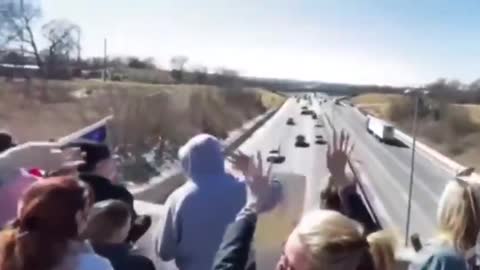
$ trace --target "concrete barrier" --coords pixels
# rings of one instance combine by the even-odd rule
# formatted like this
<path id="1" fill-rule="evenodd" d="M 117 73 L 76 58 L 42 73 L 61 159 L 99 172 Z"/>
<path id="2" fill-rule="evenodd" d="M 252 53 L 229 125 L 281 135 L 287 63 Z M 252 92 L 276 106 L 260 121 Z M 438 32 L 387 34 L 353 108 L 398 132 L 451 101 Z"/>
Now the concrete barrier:
<path id="1" fill-rule="evenodd" d="M 132 187 L 130 190 L 136 199 L 156 203 L 164 203 L 169 195 L 186 181 L 186 179 L 180 168 L 175 168 L 165 176 L 158 179 L 154 179 L 153 182 L 147 185 L 139 187 Z M 247 123 L 239 130 L 232 132 L 231 136 L 224 141 L 224 151 L 226 155 L 228 155 L 237 148 L 255 132 L 260 127 L 270 119 L 279 109 L 271 110 Z"/>

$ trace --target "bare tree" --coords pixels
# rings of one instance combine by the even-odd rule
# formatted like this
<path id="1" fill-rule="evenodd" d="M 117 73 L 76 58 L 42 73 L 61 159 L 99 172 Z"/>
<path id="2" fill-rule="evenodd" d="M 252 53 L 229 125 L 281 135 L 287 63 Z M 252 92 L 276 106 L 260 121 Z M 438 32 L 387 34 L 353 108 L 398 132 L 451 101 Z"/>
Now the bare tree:
<path id="1" fill-rule="evenodd" d="M 206 66 L 200 65 L 199 65 L 192 67 L 192 69 L 191 69 L 193 73 L 195 82 L 201 84 L 205 83 L 207 80 L 207 74 L 208 70 Z"/>
<path id="2" fill-rule="evenodd" d="M 170 62 L 171 68 L 171 74 L 174 79 L 177 83 L 182 81 L 184 76 L 183 75 L 185 66 L 188 60 L 188 57 L 179 55 L 180 56 L 175 56 L 171 58 Z"/>
<path id="3" fill-rule="evenodd" d="M 221 86 L 226 87 L 232 90 L 236 90 L 240 88 L 239 85 L 239 75 L 237 71 L 235 70 L 223 67 L 221 67 L 216 69 L 215 74 L 215 82 Z"/>
<path id="4" fill-rule="evenodd" d="M 55 73 L 55 69 L 59 67 L 64 67 L 69 63 L 72 56 L 78 58 L 80 47 L 80 39 L 81 31 L 79 26 L 67 20 L 53 20 L 42 26 L 42 34 L 48 42 L 47 54 L 46 58 L 47 64 L 47 73 L 49 76 Z"/>
<path id="5" fill-rule="evenodd" d="M 25 3 L 22 9 L 18 3 L 11 2 L 9 3 L 0 3 L 0 48 L 24 48 L 23 53 L 34 56 L 36 62 L 39 68 L 42 69 L 43 64 L 32 28 L 33 23 L 40 17 L 41 13 L 40 9 L 36 8 L 31 4 Z"/>

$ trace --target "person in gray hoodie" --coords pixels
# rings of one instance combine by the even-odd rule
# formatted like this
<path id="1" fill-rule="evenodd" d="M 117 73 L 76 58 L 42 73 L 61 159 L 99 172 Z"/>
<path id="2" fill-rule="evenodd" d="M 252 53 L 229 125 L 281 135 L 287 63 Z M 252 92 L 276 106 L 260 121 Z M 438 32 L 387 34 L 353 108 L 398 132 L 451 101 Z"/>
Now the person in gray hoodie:
<path id="1" fill-rule="evenodd" d="M 167 211 L 161 231 L 156 241 L 156 251 L 162 260 L 167 261 L 174 260 L 179 270 L 211 270 L 215 254 L 218 249 L 225 231 L 228 224 L 234 221 L 237 214 L 246 202 L 246 191 L 244 182 L 239 181 L 225 170 L 225 161 L 220 140 L 208 134 L 200 134 L 190 139 L 184 146 L 179 149 L 179 157 L 184 171 L 189 178 L 187 182 L 169 196 L 166 203 Z"/>

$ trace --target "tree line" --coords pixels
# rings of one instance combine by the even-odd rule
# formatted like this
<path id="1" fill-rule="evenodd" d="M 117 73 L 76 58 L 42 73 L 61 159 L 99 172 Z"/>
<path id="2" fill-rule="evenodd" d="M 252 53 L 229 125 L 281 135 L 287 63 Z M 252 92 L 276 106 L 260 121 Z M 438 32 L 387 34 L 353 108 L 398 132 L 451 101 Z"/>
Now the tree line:
<path id="1" fill-rule="evenodd" d="M 11 1 L 7 3 L 0 3 L 0 63 L 5 63 L 19 65 L 34 65 L 38 67 L 37 76 L 47 79 L 68 79 L 77 76 L 81 76 L 81 70 L 96 70 L 92 74 L 102 73 L 101 69 L 112 70 L 127 68 L 142 70 L 163 70 L 157 67 L 154 58 L 150 57 L 143 59 L 135 56 L 125 57 L 115 57 L 108 59 L 101 57 L 88 57 L 82 58 L 82 31 L 80 26 L 68 20 L 60 19 L 53 19 L 42 25 L 40 33 L 34 31 L 39 24 L 42 12 L 40 7 L 28 2 L 22 6 L 17 2 Z M 180 55 L 170 58 L 170 76 L 175 83 L 201 83 L 230 84 L 238 78 L 238 72 L 232 69 L 222 67 L 210 70 L 206 66 L 200 65 L 187 66 L 189 59 L 185 56 Z M 109 74 L 111 79 L 121 80 L 123 76 Z M 45 46 L 39 48 L 40 39 L 47 41 Z"/>

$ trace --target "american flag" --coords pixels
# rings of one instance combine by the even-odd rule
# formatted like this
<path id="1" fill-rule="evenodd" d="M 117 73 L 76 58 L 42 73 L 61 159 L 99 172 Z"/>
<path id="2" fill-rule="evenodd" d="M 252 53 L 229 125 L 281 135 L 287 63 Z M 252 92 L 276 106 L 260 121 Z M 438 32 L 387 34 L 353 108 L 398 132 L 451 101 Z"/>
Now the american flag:
<path id="1" fill-rule="evenodd" d="M 108 116 L 91 125 L 90 125 L 68 135 L 59 139 L 58 142 L 63 145 L 74 142 L 80 142 L 85 141 L 102 143 L 106 143 L 108 137 L 107 126 L 108 122 L 112 120 L 114 116 Z M 29 173 L 37 177 L 41 177 L 45 175 L 45 171 L 37 168 L 33 168 L 28 170 Z"/>
<path id="2" fill-rule="evenodd" d="M 65 144 L 73 142 L 87 141 L 91 141 L 101 143 L 105 143 L 108 137 L 107 126 L 108 122 L 112 120 L 114 116 L 108 116 L 91 125 L 87 126 L 58 140 L 61 144 Z"/>

